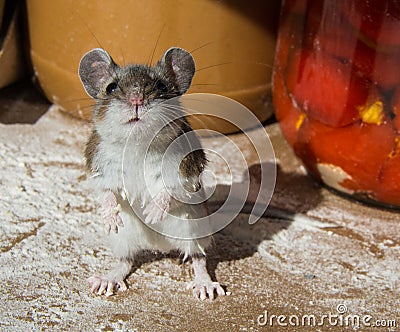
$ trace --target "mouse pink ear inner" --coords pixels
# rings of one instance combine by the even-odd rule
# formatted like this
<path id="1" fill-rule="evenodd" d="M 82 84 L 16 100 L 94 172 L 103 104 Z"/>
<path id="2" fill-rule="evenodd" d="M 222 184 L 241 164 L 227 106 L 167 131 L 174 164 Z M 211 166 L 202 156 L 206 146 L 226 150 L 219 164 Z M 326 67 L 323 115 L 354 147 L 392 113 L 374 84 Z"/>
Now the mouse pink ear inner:
<path id="1" fill-rule="evenodd" d="M 190 87 L 192 79 L 194 75 L 195 71 L 195 65 L 194 60 L 190 53 L 183 49 L 178 47 L 174 47 L 167 50 L 164 54 L 160 63 L 163 67 L 163 69 L 168 78 L 173 81 L 181 94 L 185 93 Z"/>
<path id="2" fill-rule="evenodd" d="M 93 98 L 97 98 L 100 91 L 106 82 L 110 81 L 115 75 L 115 69 L 117 66 L 109 54 L 105 50 L 97 48 L 86 53 L 82 58 L 80 62 L 79 69 L 79 76 L 85 89 L 89 96 Z"/>

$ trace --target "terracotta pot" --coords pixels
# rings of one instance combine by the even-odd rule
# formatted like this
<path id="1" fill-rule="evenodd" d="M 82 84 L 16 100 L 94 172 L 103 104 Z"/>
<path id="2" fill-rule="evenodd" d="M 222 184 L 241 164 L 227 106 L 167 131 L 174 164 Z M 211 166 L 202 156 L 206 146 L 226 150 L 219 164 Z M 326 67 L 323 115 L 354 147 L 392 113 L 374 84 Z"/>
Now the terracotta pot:
<path id="1" fill-rule="evenodd" d="M 93 103 L 84 92 L 77 74 L 79 60 L 84 53 L 95 47 L 101 47 L 107 50 L 118 64 L 131 63 L 155 63 L 161 56 L 165 50 L 172 46 L 179 46 L 192 52 L 196 62 L 197 70 L 190 92 L 202 92 L 222 94 L 241 102 L 255 113 L 262 122 L 271 115 L 270 82 L 280 1 L 268 1 L 260 0 L 249 2 L 238 1 L 179 0 L 161 1 L 157 0 L 143 1 L 101 1 L 29 0 L 27 4 L 31 50 L 31 56 L 35 72 L 48 99 L 72 114 L 87 119 L 91 117 L 91 107 Z M 215 126 L 220 131 L 232 130 L 228 124 L 219 121 Z"/>

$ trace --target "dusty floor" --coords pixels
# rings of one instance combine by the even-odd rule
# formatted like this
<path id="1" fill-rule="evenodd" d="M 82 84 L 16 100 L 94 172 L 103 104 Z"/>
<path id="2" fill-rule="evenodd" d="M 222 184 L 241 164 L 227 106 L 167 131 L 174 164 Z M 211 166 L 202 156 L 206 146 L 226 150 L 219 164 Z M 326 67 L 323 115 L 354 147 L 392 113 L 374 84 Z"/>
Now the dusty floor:
<path id="1" fill-rule="evenodd" d="M 277 124 L 266 126 L 274 147 L 278 164 L 277 185 L 271 205 L 315 217 L 315 221 L 297 222 L 263 219 L 250 227 L 246 222 L 246 215 L 241 215 L 227 228 L 215 236 L 215 247 L 210 254 L 209 267 L 230 295 L 218 298 L 213 302 L 195 300 L 186 287 L 192 276 L 189 263 L 179 265 L 179 260 L 174 256 L 143 258 L 144 263 L 128 277 L 129 291 L 107 298 L 90 294 L 86 280 L 91 274 L 110 268 L 113 260 L 100 224 L 98 207 L 82 168 L 82 148 L 89 131 L 88 125 L 65 115 L 53 108 L 33 124 L 0 124 L 0 244 L 1 250 L 0 290 L 0 331 L 53 330 L 80 331 L 271 331 L 271 322 L 275 330 L 340 331 L 353 330 L 353 326 L 346 327 L 346 320 L 358 318 L 366 322 L 359 331 L 394 331 L 400 329 L 400 217 L 398 213 L 361 205 L 338 196 L 314 183 L 304 172 L 283 139 Z M 244 151 L 251 151 L 242 135 L 232 135 L 232 140 Z M 215 163 L 218 185 L 225 186 L 228 181 Z M 251 172 L 257 174 L 258 165 L 247 152 Z M 225 148 L 216 142 L 204 142 L 217 150 Z M 312 316 L 319 325 L 312 327 Z M 387 326 L 393 324 L 396 319 L 397 328 Z M 378 324 L 386 326 L 372 328 Z"/>

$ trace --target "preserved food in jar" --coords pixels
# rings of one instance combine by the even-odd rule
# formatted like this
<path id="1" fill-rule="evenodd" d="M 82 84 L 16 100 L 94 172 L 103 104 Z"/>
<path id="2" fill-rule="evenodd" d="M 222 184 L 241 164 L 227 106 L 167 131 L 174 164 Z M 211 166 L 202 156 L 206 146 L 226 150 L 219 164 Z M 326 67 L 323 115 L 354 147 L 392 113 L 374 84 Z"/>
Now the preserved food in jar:
<path id="1" fill-rule="evenodd" d="M 284 135 L 309 172 L 318 179 L 333 188 L 363 200 L 376 202 L 393 207 L 400 207 L 400 33 L 400 1 L 392 0 L 283 0 L 280 25 L 273 75 L 273 96 L 276 115 Z"/>

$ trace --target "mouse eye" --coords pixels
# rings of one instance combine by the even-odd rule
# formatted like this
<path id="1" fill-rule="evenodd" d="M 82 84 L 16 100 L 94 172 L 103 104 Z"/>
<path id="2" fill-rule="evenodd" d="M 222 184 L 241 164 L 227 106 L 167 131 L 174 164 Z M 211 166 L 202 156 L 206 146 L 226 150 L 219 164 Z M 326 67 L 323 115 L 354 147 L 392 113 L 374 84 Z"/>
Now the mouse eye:
<path id="1" fill-rule="evenodd" d="M 168 92 L 168 89 L 166 85 L 161 81 L 157 81 L 156 86 L 156 88 L 160 95 L 161 96 L 167 92 Z"/>
<path id="2" fill-rule="evenodd" d="M 106 92 L 107 94 L 111 94 L 111 93 L 115 92 L 118 86 L 117 83 L 113 82 L 109 84 L 108 84 L 106 88 Z"/>

